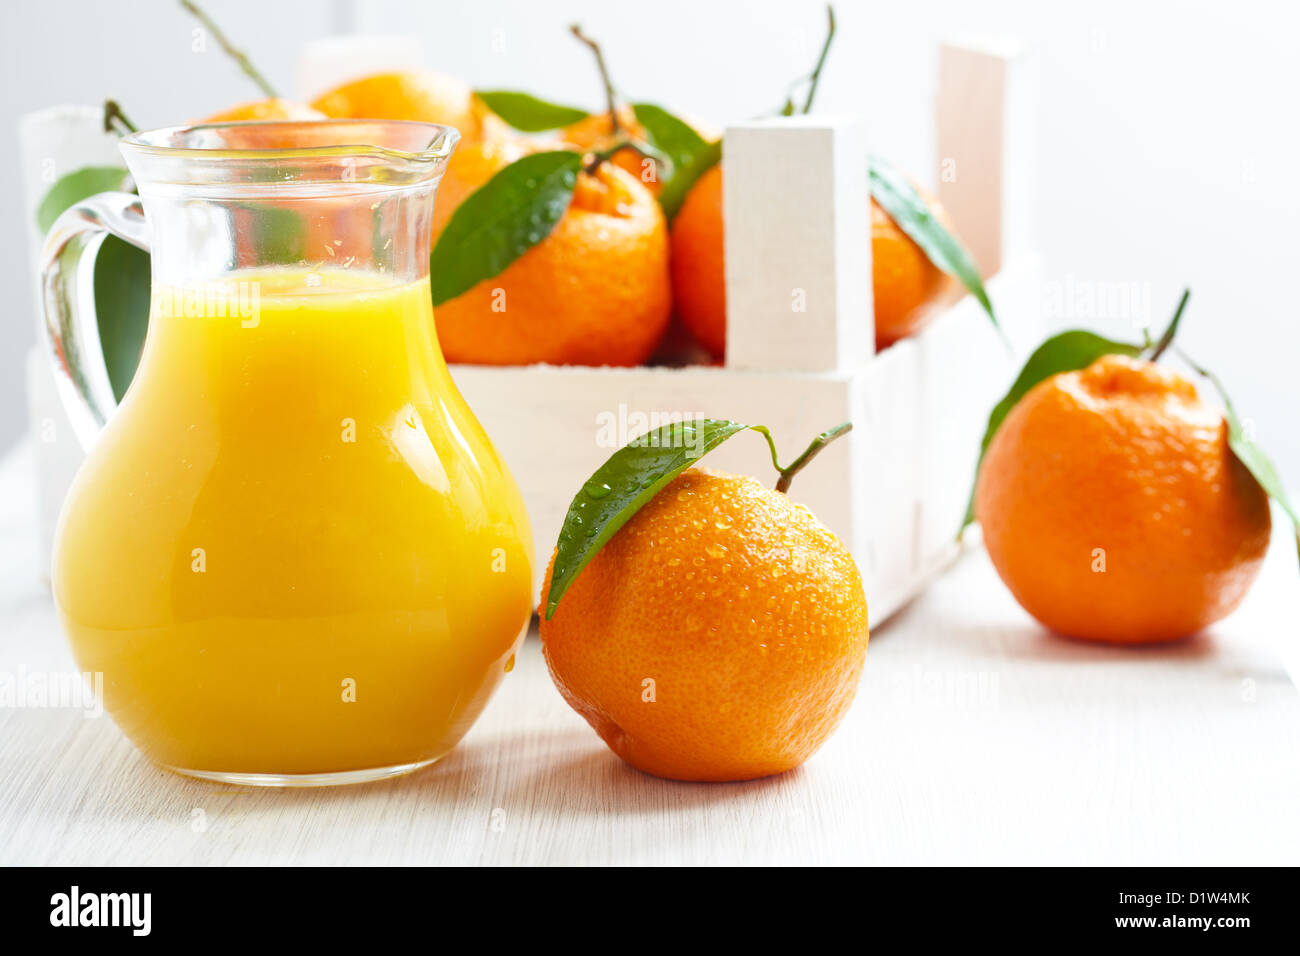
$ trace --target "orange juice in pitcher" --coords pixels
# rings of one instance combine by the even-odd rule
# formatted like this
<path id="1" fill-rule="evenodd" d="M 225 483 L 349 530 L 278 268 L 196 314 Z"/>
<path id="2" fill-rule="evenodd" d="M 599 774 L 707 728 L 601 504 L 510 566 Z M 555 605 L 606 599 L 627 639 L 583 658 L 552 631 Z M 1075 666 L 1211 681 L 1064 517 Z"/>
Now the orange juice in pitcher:
<path id="1" fill-rule="evenodd" d="M 430 124 L 333 120 L 319 123 L 238 124 L 165 130 L 128 137 L 122 146 L 141 195 L 103 194 L 73 208 L 56 223 L 47 245 L 46 320 L 70 413 L 89 451 L 65 504 L 56 538 L 53 579 L 58 610 L 81 670 L 103 673 L 105 706 L 123 731 L 150 759 L 179 772 L 237 783 L 288 786 L 358 782 L 412 770 L 444 756 L 466 732 L 505 673 L 530 618 L 533 548 L 528 520 L 515 482 L 450 378 L 436 340 L 428 278 L 431 202 L 456 133 Z M 72 279 L 77 252 L 102 228 L 152 251 L 153 289 L 148 335 L 133 382 L 117 409 Z"/>

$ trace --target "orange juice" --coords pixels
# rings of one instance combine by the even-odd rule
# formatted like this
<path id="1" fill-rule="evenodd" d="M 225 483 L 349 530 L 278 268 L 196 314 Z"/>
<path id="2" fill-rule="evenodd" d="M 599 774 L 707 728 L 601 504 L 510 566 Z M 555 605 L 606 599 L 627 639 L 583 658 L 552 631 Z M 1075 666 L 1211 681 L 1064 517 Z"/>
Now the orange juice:
<path id="1" fill-rule="evenodd" d="M 84 464 L 70 491 L 57 535 L 53 580 L 59 609 L 81 670 L 104 673 L 105 707 L 126 734 L 152 759 L 175 770 L 237 781 L 245 775 L 359 775 L 408 770 L 444 755 L 465 733 L 506 671 L 531 614 L 532 540 L 518 488 L 450 379 L 436 342 L 428 280 L 400 284 L 377 274 L 268 268 L 234 273 L 206 289 L 155 286 L 148 340 L 133 384 Z"/>

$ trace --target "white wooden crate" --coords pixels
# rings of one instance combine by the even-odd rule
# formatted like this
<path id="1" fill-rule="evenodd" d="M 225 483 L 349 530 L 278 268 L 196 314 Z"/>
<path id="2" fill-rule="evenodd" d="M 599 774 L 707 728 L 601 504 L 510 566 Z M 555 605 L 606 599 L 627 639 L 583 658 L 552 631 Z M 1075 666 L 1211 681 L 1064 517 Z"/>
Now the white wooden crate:
<path id="1" fill-rule="evenodd" d="M 569 503 L 581 483 L 612 453 L 602 423 L 695 414 L 768 425 L 787 461 L 821 430 L 850 419 L 856 427 L 797 477 L 790 491 L 851 547 L 863 574 L 873 622 L 882 621 L 912 597 L 957 554 L 956 541 L 987 416 L 1037 337 L 1038 274 L 1026 228 L 1028 191 L 1011 178 L 1027 176 L 1030 157 L 1023 155 L 1032 98 L 1028 59 L 1011 43 L 947 43 L 940 49 L 939 136 L 941 168 L 956 174 L 939 190 L 958 231 L 989 267 L 988 290 L 1014 348 L 1008 352 L 976 301 L 967 295 L 915 336 L 876 354 L 872 319 L 866 133 L 859 119 L 816 116 L 757 121 L 727 127 L 724 141 L 728 340 L 726 367 L 630 368 L 452 366 L 455 380 L 521 483 L 538 541 L 539 582 Z M 704 460 L 705 466 L 775 478 L 761 437 L 741 435 L 728 441 Z M 807 311 L 794 311 L 798 295 Z"/>
<path id="2" fill-rule="evenodd" d="M 849 419 L 855 430 L 826 450 L 793 484 L 792 496 L 805 503 L 850 546 L 862 570 L 873 622 L 882 621 L 913 596 L 957 553 L 955 540 L 988 411 L 1008 384 L 1017 364 L 973 299 L 961 298 L 918 335 L 875 354 L 872 322 L 866 131 L 855 118 L 811 116 L 749 122 L 728 127 L 724 141 L 729 351 L 725 367 L 639 368 L 452 366 L 453 377 L 520 482 L 537 541 L 538 586 L 572 494 L 614 449 L 652 424 L 685 416 L 725 418 L 771 427 L 784 461 L 795 456 L 817 432 Z M 939 99 L 940 195 L 960 233 L 991 277 L 987 288 L 1018 355 L 1036 339 L 1038 278 L 1025 225 L 1029 158 L 1024 153 L 1033 83 L 1023 53 L 1006 45 L 955 43 L 941 46 Z M 80 452 L 61 411 L 43 356 L 28 363 L 33 421 L 38 424 L 45 541 Z M 708 455 L 706 466 L 774 478 L 761 437 L 741 434 Z M 29 117 L 22 128 L 25 166 L 50 150 L 49 124 L 66 125 L 70 114 L 49 111 Z M 328 50 L 306 49 L 302 74 L 325 86 L 330 68 L 349 75 L 345 43 L 333 37 Z M 83 122 L 85 152 L 65 134 L 55 164 L 97 153 L 103 135 Z M 376 40 L 359 38 L 356 49 L 373 58 Z M 48 186 L 29 180 L 29 193 Z"/>

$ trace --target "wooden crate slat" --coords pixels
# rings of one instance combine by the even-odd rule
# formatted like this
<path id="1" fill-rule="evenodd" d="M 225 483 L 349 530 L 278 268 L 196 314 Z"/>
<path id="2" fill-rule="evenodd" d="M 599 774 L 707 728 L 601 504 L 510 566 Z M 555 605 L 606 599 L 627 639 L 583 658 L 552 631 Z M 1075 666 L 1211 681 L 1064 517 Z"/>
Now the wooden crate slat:
<path id="1" fill-rule="evenodd" d="M 731 369 L 800 370 L 851 370 L 871 360 L 874 349 L 865 126 L 859 118 L 800 116 L 765 119 L 729 126 L 724 137 L 724 196 L 728 338 L 726 364 Z"/>
<path id="2" fill-rule="evenodd" d="M 1037 90 L 1035 61 L 1025 46 L 1010 37 L 945 41 L 940 47 L 936 129 L 939 198 L 986 278 L 998 273 L 1006 262 L 1031 251 L 1034 181 L 1032 122 Z"/>

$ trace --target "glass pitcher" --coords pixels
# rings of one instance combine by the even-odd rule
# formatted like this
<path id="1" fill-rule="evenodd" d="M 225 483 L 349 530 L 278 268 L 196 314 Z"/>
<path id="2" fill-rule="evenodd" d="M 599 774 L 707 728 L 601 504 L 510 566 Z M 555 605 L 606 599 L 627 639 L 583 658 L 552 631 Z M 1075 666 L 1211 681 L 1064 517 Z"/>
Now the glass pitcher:
<path id="1" fill-rule="evenodd" d="M 527 515 L 513 479 L 451 380 L 435 335 L 428 273 L 434 192 L 457 138 L 455 130 L 424 123 L 332 121 L 209 125 L 132 134 L 121 146 L 140 195 L 102 193 L 66 211 L 51 230 L 44 256 L 45 325 L 69 413 L 88 454 L 67 496 L 56 535 L 52 579 L 58 611 L 81 670 L 102 673 L 106 709 L 129 738 L 153 761 L 184 774 L 245 785 L 308 786 L 358 782 L 415 770 L 444 756 L 463 736 L 512 662 L 532 612 L 532 539 Z M 117 409 L 79 259 L 106 231 L 151 252 L 152 284 L 148 331 L 136 374 Z"/>

